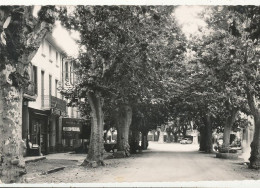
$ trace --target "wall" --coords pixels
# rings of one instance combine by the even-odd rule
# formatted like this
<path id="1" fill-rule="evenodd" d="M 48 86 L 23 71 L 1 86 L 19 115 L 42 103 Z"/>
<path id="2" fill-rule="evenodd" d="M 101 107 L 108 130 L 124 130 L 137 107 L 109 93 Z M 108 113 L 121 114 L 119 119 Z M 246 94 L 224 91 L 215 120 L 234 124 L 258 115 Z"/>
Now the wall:
<path id="1" fill-rule="evenodd" d="M 45 39 L 38 51 L 32 60 L 32 64 L 37 67 L 37 86 L 38 90 L 37 93 L 38 97 L 37 97 L 35 102 L 31 102 L 29 103 L 29 107 L 37 109 L 41 109 L 42 104 L 41 97 L 42 90 L 41 79 L 41 71 L 44 71 L 44 95 L 49 95 L 49 75 L 53 76 L 52 77 L 52 95 L 55 96 L 55 80 L 61 81 L 61 74 L 62 56 L 60 52 L 58 52 L 58 60 L 56 61 L 56 51 L 52 45 L 51 48 L 51 55 L 50 57 L 49 51 L 49 47 L 50 43 Z M 59 92 L 57 92 L 57 96 L 58 98 L 62 98 Z"/>

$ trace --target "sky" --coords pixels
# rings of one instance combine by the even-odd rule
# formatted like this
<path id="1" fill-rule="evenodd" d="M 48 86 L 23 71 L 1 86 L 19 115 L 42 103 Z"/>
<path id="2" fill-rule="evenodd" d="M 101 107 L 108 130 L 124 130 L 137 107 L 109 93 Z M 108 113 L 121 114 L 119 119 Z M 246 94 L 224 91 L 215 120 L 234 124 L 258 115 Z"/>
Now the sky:
<path id="1" fill-rule="evenodd" d="M 78 35 L 74 33 L 70 33 L 63 27 L 61 25 L 59 21 L 58 21 L 54 24 L 56 24 L 52 34 L 53 36 L 56 40 L 58 44 L 62 46 L 62 47 L 66 52 L 69 56 L 76 57 L 77 57 L 78 53 L 78 46 L 75 41 L 74 39 L 79 39 L 79 35 Z"/>
<path id="2" fill-rule="evenodd" d="M 199 13 L 203 11 L 205 7 L 203 6 L 180 6 L 176 8 L 174 13 L 178 23 L 181 25 L 181 28 L 185 35 L 188 36 L 191 34 L 195 34 L 198 33 L 198 28 L 201 27 L 205 27 L 206 25 L 205 21 L 204 21 L 198 17 Z"/>
<path id="3" fill-rule="evenodd" d="M 55 24 L 55 28 L 54 26 L 53 32 L 52 34 L 54 38 L 55 38 L 57 43 L 65 50 L 68 55 L 73 57 L 77 57 L 78 53 L 78 46 L 75 41 L 74 39 L 79 39 L 79 34 L 75 33 L 71 33 L 68 31 L 63 27 L 61 25 L 59 21 L 56 21 Z M 41 6 L 35 6 L 33 14 L 36 18 L 37 17 L 37 13 L 40 9 Z"/>

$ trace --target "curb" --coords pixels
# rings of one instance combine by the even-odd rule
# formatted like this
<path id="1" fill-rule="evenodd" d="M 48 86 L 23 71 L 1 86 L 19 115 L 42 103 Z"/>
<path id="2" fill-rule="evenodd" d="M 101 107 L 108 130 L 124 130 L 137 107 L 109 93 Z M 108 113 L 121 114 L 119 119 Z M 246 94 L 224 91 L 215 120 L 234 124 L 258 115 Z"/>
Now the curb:
<path id="1" fill-rule="evenodd" d="M 217 153 L 216 156 L 216 158 L 229 159 L 238 159 L 238 154 L 236 153 Z"/>
<path id="2" fill-rule="evenodd" d="M 51 169 L 45 172 L 43 172 L 39 175 L 45 175 L 57 172 L 65 169 L 67 167 L 63 166 L 61 167 L 59 167 Z"/>
<path id="3" fill-rule="evenodd" d="M 45 175 L 57 172 L 62 170 L 67 167 L 63 166 L 63 167 L 59 167 L 51 169 L 47 171 L 36 174 L 29 174 L 28 176 L 28 173 L 26 178 L 25 176 L 25 181 L 28 182 L 26 181 L 34 179 L 42 175 Z"/>
<path id="4" fill-rule="evenodd" d="M 35 162 L 46 159 L 46 156 L 41 156 L 41 157 L 30 159 L 25 159 L 25 163 L 34 162 Z"/>

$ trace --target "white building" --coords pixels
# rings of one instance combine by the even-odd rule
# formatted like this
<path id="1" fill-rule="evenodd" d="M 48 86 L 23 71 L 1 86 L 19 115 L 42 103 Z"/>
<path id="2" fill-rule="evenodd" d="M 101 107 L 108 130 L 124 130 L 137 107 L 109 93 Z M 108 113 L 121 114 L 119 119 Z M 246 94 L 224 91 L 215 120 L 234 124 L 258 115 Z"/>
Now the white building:
<path id="1" fill-rule="evenodd" d="M 69 101 L 61 95 L 58 88 L 64 85 L 66 81 L 72 85 L 75 81 L 74 68 L 76 67 L 67 57 L 67 55 L 61 47 L 49 33 L 43 40 L 41 45 L 31 62 L 29 70 L 31 74 L 31 83 L 28 88 L 24 91 L 23 112 L 23 129 L 22 133 L 23 139 L 27 139 L 27 146 L 29 141 L 33 144 L 39 145 L 43 154 L 46 154 L 59 151 L 66 149 L 71 149 L 80 145 L 80 134 L 79 129 L 72 129 L 64 128 L 64 130 L 74 130 L 74 132 L 67 132 L 66 136 L 64 136 L 63 127 L 70 126 L 82 126 L 82 121 L 79 121 L 80 115 L 77 107 L 67 107 L 66 104 Z"/>

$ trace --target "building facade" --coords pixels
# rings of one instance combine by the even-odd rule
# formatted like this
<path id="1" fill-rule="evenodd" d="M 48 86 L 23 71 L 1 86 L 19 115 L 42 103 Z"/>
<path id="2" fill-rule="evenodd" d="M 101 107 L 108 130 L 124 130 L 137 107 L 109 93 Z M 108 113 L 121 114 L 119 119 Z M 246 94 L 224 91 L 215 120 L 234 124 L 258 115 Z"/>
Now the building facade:
<path id="1" fill-rule="evenodd" d="M 57 43 L 50 33 L 43 40 L 36 54 L 30 63 L 29 69 L 30 75 L 30 85 L 24 90 L 22 136 L 26 142 L 28 147 L 35 146 L 40 148 L 40 153 L 46 154 L 68 150 L 71 150 L 76 147 L 79 147 L 82 141 L 80 136 L 84 122 L 81 118 L 77 107 L 67 107 L 68 99 L 61 95 L 59 88 L 64 86 L 65 82 L 73 85 L 75 81 L 74 68 L 73 62 L 69 61 L 65 52 Z M 62 128 L 67 126 L 66 122 L 70 122 L 70 127 L 80 127 L 78 128 Z M 69 134 L 70 131 L 70 137 L 64 136 Z"/>

